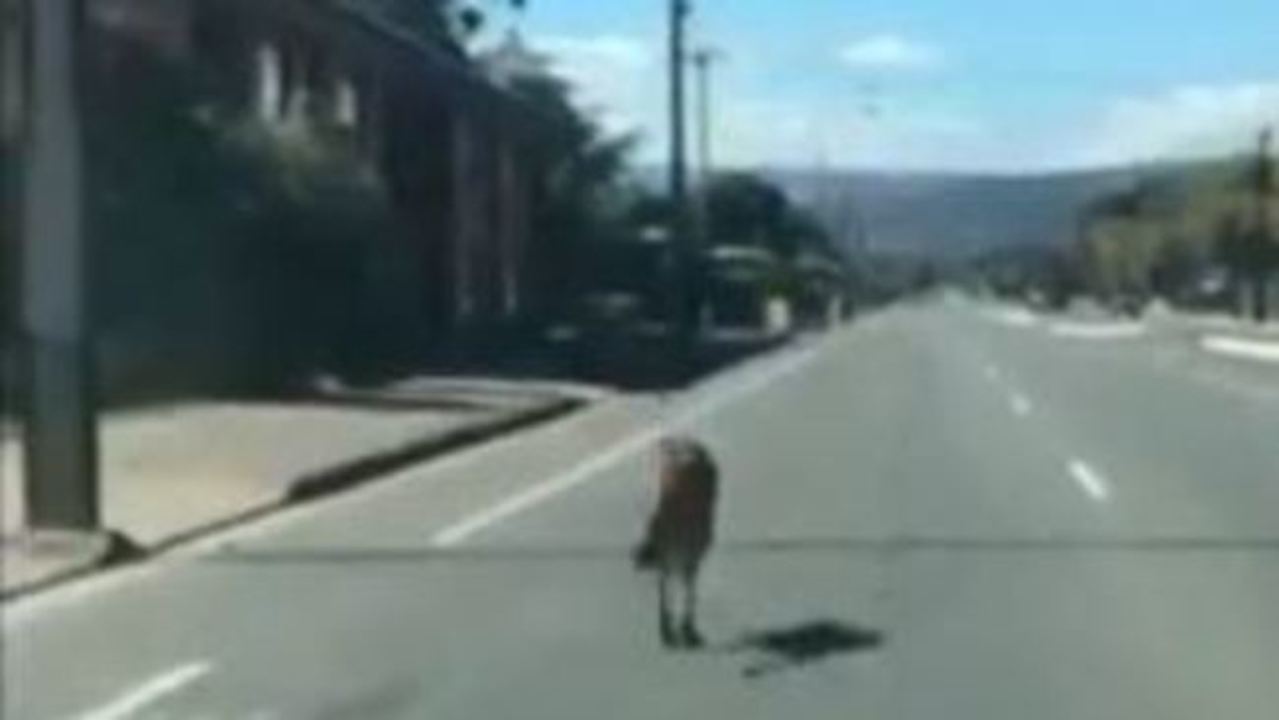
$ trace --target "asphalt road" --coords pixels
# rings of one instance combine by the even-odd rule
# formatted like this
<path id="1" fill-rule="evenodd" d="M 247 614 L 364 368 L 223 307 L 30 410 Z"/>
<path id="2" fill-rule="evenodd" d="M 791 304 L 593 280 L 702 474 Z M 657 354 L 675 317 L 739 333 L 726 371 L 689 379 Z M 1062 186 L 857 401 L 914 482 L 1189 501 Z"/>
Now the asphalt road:
<path id="1" fill-rule="evenodd" d="M 1060 323 L 948 299 L 889 310 L 852 327 L 750 364 L 676 398 L 624 396 L 567 420 L 200 544 L 153 563 L 42 595 L 5 610 L 5 718 L 877 718 L 1013 720 L 1061 718 L 1274 718 L 1279 694 L 1279 370 L 1205 357 L 1176 332 L 1064 332 Z M 726 476 L 718 546 L 705 576 L 705 624 L 712 646 L 699 653 L 666 653 L 658 645 L 652 582 L 630 571 L 625 557 L 652 499 L 652 438 L 678 425 L 704 438 L 718 454 Z"/>

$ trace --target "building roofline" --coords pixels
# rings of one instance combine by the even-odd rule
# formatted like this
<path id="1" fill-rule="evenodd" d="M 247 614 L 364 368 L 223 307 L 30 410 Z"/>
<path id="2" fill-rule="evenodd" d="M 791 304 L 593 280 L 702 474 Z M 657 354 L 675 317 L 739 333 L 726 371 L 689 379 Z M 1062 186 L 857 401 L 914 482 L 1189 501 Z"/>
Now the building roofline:
<path id="1" fill-rule="evenodd" d="M 463 88 L 475 94 L 482 100 L 506 105 L 538 118 L 544 124 L 551 121 L 544 111 L 530 103 L 525 97 L 495 83 L 477 62 L 461 54 L 453 54 L 441 43 L 430 42 L 414 35 L 349 0 L 304 0 L 307 4 L 321 8 L 377 37 L 395 44 L 402 50 L 410 52 L 423 61 L 426 70 L 463 83 Z"/>

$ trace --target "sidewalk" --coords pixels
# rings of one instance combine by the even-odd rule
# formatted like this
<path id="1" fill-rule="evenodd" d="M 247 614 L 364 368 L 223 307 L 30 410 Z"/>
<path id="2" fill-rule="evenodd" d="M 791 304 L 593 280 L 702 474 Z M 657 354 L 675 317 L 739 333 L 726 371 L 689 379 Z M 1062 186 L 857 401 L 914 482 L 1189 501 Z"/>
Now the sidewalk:
<path id="1" fill-rule="evenodd" d="M 101 481 L 104 525 L 144 551 L 163 547 L 226 524 L 351 485 L 409 463 L 564 413 L 597 395 L 582 385 L 450 378 L 413 380 L 371 393 L 333 392 L 298 402 L 202 402 L 114 414 L 101 423 Z M 95 567 L 119 549 L 105 537 L 27 533 L 25 520 L 21 447 L 12 433 L 4 433 L 0 473 L 0 596 L 16 594 Z"/>

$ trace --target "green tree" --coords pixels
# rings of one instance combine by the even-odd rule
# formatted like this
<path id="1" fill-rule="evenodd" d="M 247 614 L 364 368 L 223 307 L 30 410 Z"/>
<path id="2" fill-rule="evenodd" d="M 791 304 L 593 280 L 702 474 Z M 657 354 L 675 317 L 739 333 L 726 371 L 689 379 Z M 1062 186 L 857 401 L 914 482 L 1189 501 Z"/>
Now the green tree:
<path id="1" fill-rule="evenodd" d="M 629 136 L 609 136 L 595 121 L 572 104 L 569 84 L 550 75 L 518 78 L 511 88 L 538 117 L 541 133 L 535 146 L 533 163 L 544 171 L 536 193 L 532 233 L 539 238 L 540 250 L 536 260 L 544 297 L 548 298 L 547 314 L 561 316 L 572 313 L 576 302 L 591 289 L 592 270 L 628 236 L 626 232 L 627 194 L 624 181 L 634 139 Z"/>
<path id="2" fill-rule="evenodd" d="M 710 241 L 712 245 L 746 245 L 766 248 L 785 258 L 793 258 L 798 249 L 798 242 L 788 230 L 788 223 L 794 223 L 792 207 L 787 197 L 780 189 L 757 176 L 744 173 L 734 173 L 715 178 L 708 190 L 706 204 L 711 232 Z"/>

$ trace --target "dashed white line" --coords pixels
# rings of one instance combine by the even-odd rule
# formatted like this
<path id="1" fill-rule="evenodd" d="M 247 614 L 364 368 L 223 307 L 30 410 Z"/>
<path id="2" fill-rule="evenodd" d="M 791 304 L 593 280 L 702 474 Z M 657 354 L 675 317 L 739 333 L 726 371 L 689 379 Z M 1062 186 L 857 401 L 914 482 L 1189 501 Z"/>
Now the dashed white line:
<path id="1" fill-rule="evenodd" d="M 1014 414 L 1020 417 L 1028 417 L 1033 411 L 1033 405 L 1030 399 L 1026 396 L 1018 392 L 1013 392 L 1010 397 L 1010 406 Z"/>
<path id="2" fill-rule="evenodd" d="M 178 667 L 152 678 L 133 688 L 107 704 L 78 716 L 78 720 L 121 720 L 134 715 L 148 706 L 164 698 L 201 679 L 212 671 L 212 664 L 205 662 L 192 662 Z"/>
<path id="3" fill-rule="evenodd" d="M 1080 460 L 1073 460 L 1069 465 L 1070 474 L 1089 497 L 1097 502 L 1106 502 L 1110 501 L 1112 494 L 1110 486 L 1103 476 L 1086 463 Z"/>
<path id="4" fill-rule="evenodd" d="M 527 489 L 450 525 L 432 536 L 431 545 L 443 548 L 457 546 L 480 532 L 589 481 L 605 468 L 640 452 L 655 443 L 672 430 L 688 426 L 717 411 L 724 406 L 761 389 L 783 376 L 793 373 L 811 362 L 818 355 L 817 348 L 809 348 L 787 362 L 769 368 L 699 403 L 667 423 L 650 427 L 629 438 L 619 441 L 602 452 L 578 464 L 564 473 Z"/>

